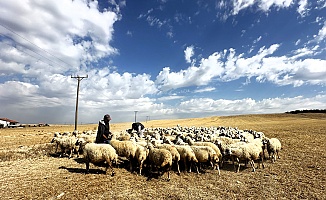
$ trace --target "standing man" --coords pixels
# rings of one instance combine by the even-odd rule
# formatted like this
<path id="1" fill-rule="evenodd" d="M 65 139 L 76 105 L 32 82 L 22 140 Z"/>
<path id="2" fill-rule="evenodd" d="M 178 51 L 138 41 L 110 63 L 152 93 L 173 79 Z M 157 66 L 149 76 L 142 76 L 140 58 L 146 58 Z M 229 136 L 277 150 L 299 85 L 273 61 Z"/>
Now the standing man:
<path id="1" fill-rule="evenodd" d="M 108 143 L 108 141 L 111 137 L 110 126 L 109 121 L 110 123 L 111 118 L 109 114 L 105 114 L 103 120 L 102 120 L 99 121 L 98 129 L 95 143 Z"/>

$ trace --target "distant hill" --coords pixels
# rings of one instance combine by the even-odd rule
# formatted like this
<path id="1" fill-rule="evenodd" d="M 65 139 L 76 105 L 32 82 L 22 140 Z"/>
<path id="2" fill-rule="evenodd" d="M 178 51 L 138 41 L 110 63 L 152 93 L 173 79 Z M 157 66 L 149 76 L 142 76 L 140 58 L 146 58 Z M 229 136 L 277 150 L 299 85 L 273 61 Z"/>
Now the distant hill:
<path id="1" fill-rule="evenodd" d="M 326 113 L 326 109 L 313 109 L 309 110 L 298 110 L 285 112 L 285 113 L 292 114 L 307 113 Z"/>

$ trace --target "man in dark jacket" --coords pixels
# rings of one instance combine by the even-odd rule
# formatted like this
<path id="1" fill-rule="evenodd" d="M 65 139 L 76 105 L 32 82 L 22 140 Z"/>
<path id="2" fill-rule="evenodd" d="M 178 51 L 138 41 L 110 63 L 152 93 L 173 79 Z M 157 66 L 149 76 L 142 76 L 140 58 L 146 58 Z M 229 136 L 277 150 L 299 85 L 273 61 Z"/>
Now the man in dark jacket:
<path id="1" fill-rule="evenodd" d="M 111 140 L 112 135 L 110 131 L 110 126 L 109 121 L 110 123 L 111 118 L 109 114 L 105 114 L 103 120 L 100 120 L 99 123 L 98 128 L 97 135 L 95 143 L 107 143 L 110 138 Z"/>

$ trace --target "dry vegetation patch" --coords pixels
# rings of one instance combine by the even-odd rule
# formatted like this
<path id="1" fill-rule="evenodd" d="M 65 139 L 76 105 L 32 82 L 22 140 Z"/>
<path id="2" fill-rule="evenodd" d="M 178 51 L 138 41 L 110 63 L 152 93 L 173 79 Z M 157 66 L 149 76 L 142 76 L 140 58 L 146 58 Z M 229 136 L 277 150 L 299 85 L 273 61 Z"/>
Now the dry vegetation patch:
<path id="1" fill-rule="evenodd" d="M 267 199 L 326 199 L 325 191 L 326 179 L 325 167 L 326 163 L 325 143 L 326 135 L 326 114 L 271 114 L 269 115 L 251 115 L 220 117 L 212 117 L 196 119 L 162 120 L 149 121 L 143 124 L 148 127 L 172 127 L 178 124 L 182 126 L 228 126 L 262 131 L 269 137 L 278 137 L 282 143 L 281 159 L 273 163 L 267 160 L 266 169 L 259 169 L 253 173 L 250 168 L 242 168 L 239 173 L 235 173 L 232 166 L 227 166 L 221 170 L 221 176 L 218 176 L 216 171 L 209 170 L 199 175 L 192 173 L 183 173 L 179 176 L 175 173 L 171 173 L 171 181 L 167 182 L 164 178 L 154 178 L 150 180 L 145 176 L 140 176 L 131 173 L 124 168 L 118 168 L 114 177 L 104 174 L 103 168 L 91 165 L 90 174 L 84 174 L 85 166 L 80 159 L 60 158 L 53 156 L 55 148 L 50 142 L 54 132 L 72 131 L 74 126 L 53 125 L 46 127 L 32 127 L 20 129 L 0 129 L 0 199 L 53 199 L 57 198 L 64 199 L 246 199 L 250 198 Z M 118 131 L 130 128 L 131 123 L 114 124 L 110 125 L 113 131 Z M 98 125 L 80 125 L 78 130 L 94 130 Z"/>

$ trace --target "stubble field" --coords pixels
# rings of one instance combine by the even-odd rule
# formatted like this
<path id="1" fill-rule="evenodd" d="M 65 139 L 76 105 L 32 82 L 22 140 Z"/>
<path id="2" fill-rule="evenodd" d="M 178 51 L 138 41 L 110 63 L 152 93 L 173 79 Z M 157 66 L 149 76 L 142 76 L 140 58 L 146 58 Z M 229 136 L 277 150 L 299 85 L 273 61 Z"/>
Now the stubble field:
<path id="1" fill-rule="evenodd" d="M 264 115 L 248 115 L 221 117 L 212 117 L 196 119 L 162 120 L 155 120 L 142 123 L 147 127 L 173 127 L 178 124 L 182 126 L 229 126 L 241 129 L 251 129 L 264 132 L 267 137 L 277 137 L 282 143 L 283 148 L 280 154 L 281 158 L 274 163 L 267 159 L 264 169 L 257 169 L 256 172 L 251 172 L 250 168 L 242 168 L 239 173 L 235 173 L 232 167 L 227 165 L 222 169 L 219 177 L 216 171 L 208 170 L 200 174 L 192 173 L 181 173 L 180 177 L 173 171 L 169 182 L 164 178 L 155 178 L 148 180 L 147 176 L 140 176 L 123 168 L 115 168 L 116 175 L 112 177 L 103 173 L 103 168 L 90 165 L 90 174 L 85 174 L 85 164 L 79 159 L 60 158 L 54 155 L 55 147 L 50 142 L 55 132 L 73 131 L 74 126 L 54 125 L 47 127 L 36 127 L 9 129 L 0 129 L 0 199 L 326 199 L 325 189 L 326 185 L 326 114 L 268 114 Z M 111 122 L 111 131 L 120 131 L 131 127 L 131 123 L 117 123 Z M 91 125 L 78 125 L 78 131 L 97 129 L 97 124 Z"/>

